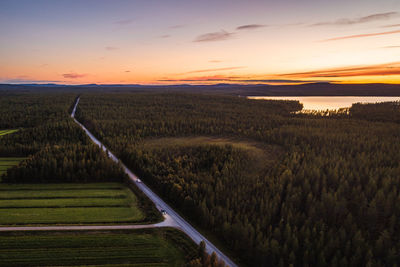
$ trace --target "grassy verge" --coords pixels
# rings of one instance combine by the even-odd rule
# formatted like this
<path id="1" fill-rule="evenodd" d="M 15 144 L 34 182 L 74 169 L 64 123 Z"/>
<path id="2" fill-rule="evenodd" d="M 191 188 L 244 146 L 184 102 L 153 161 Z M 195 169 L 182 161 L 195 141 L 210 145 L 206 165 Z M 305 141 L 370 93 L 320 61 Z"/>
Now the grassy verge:
<path id="1" fill-rule="evenodd" d="M 107 265 L 140 266 L 181 266 L 186 262 L 190 261 L 196 253 L 196 245 L 178 230 L 170 229 L 144 229 L 142 230 L 105 231 L 67 232 L 23 232 L 14 232 L 0 233 L 0 266 L 46 266 L 55 265 L 59 266 L 94 265 L 103 266 Z"/>
<path id="2" fill-rule="evenodd" d="M 0 225 L 26 225 L 49 224 L 87 224 L 102 223 L 106 224 L 113 223 L 137 223 L 145 221 L 145 216 L 140 208 L 136 197 L 130 189 L 122 184 L 116 183 L 97 183 L 93 184 L 48 184 L 0 185 Z"/>

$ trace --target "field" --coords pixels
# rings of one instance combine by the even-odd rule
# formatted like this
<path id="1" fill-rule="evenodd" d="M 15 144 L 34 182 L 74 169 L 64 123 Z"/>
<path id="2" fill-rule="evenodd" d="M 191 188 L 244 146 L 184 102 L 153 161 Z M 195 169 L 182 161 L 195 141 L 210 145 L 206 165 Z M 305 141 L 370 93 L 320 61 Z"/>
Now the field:
<path id="1" fill-rule="evenodd" d="M 10 129 L 6 130 L 0 130 L 0 136 L 14 133 L 18 131 L 18 129 Z"/>
<path id="2" fill-rule="evenodd" d="M 0 185 L 0 225 L 23 225 L 50 224 L 73 224 L 112 223 L 133 223 L 143 221 L 144 215 L 138 207 L 136 197 L 128 188 L 121 184 L 117 183 L 92 183 L 90 184 L 46 184 Z"/>
<path id="3" fill-rule="evenodd" d="M 187 261 L 191 260 L 196 254 L 196 245 L 180 232 L 172 229 L 145 229 L 147 230 L 115 231 L 71 232 L 54 232 L 40 233 L 36 232 L 18 233 L 14 232 L 0 233 L 0 266 L 80 266 L 87 265 L 106 266 L 181 266 Z"/>
<path id="4" fill-rule="evenodd" d="M 6 172 L 6 170 L 14 166 L 19 164 L 25 158 L 16 158 L 0 157 L 0 176 Z M 0 136 L 1 134 L 2 130 L 1 132 L 0 130 Z"/>

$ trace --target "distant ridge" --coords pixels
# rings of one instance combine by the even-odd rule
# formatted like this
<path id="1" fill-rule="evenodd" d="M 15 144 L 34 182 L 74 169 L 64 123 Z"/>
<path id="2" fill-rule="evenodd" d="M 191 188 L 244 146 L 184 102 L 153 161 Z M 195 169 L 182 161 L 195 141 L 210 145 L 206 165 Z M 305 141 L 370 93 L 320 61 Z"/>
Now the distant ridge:
<path id="1" fill-rule="evenodd" d="M 187 84 L 165 85 L 151 85 L 129 84 L 94 84 L 70 85 L 47 83 L 49 84 L 0 84 L 0 91 L 55 91 L 92 92 L 101 91 L 130 92 L 179 92 L 224 94 L 246 96 L 400 96 L 400 84 L 344 84 L 322 83 L 312 83 L 296 85 L 280 85 L 258 84 L 247 85 L 243 84 L 228 84 L 224 83 L 209 85 L 193 85 Z"/>

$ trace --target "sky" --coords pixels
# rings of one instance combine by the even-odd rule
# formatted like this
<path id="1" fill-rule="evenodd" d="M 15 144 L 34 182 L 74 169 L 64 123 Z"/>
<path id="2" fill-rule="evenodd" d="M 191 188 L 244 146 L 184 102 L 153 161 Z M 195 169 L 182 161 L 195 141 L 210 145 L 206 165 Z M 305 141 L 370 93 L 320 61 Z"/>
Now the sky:
<path id="1" fill-rule="evenodd" d="M 400 83 L 400 0 L 263 0 L 200 0 L 142 0 L 48 0 L 0 0 L 0 83 L 119 84 L 188 84 L 243 83 L 294 84 L 310 82 L 360 83 Z"/>

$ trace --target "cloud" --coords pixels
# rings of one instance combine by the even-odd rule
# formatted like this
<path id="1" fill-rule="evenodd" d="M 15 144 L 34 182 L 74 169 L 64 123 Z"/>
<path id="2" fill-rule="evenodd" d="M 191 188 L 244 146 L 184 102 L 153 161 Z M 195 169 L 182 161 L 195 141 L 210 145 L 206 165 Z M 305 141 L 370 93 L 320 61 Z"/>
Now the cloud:
<path id="1" fill-rule="evenodd" d="M 40 80 L 28 79 L 17 78 L 13 79 L 7 79 L 0 82 L 5 83 L 16 84 L 27 83 L 52 83 L 61 82 L 63 81 L 55 80 Z"/>
<path id="2" fill-rule="evenodd" d="M 130 73 L 131 71 L 130 70 L 126 70 L 125 73 Z"/>
<path id="3" fill-rule="evenodd" d="M 225 76 L 217 75 L 213 75 L 215 76 L 206 76 L 194 77 L 179 79 L 171 79 L 165 78 L 167 79 L 163 79 L 157 80 L 160 82 L 205 82 L 212 81 L 216 82 L 221 81 L 225 81 L 227 80 L 223 77 Z"/>
<path id="4" fill-rule="evenodd" d="M 107 46 L 104 48 L 108 51 L 112 51 L 120 49 L 117 47 L 111 46 Z"/>
<path id="5" fill-rule="evenodd" d="M 219 82 L 242 83 L 255 83 L 276 84 L 288 84 L 292 83 L 293 84 L 305 83 L 316 82 L 314 81 L 299 80 L 285 79 L 248 79 L 247 77 L 233 76 L 217 75 L 214 75 L 210 76 L 205 76 L 191 77 L 179 79 L 167 79 L 169 78 L 158 80 L 160 82 Z"/>
<path id="6" fill-rule="evenodd" d="M 219 41 L 231 39 L 233 37 L 234 33 L 230 33 L 223 30 L 222 30 L 218 32 L 216 32 L 203 34 L 198 36 L 194 41 L 195 42 L 206 42 Z"/>
<path id="7" fill-rule="evenodd" d="M 247 25 L 242 25 L 237 27 L 236 30 L 252 30 L 260 28 L 266 27 L 266 25 L 256 24 L 249 24 Z"/>
<path id="8" fill-rule="evenodd" d="M 165 35 L 161 35 L 160 38 L 164 38 L 163 39 L 171 37 L 170 35 L 166 34 Z"/>
<path id="9" fill-rule="evenodd" d="M 82 78 L 87 76 L 87 74 L 70 73 L 66 73 L 61 75 L 65 78 L 71 79 L 75 79 Z"/>
<path id="10" fill-rule="evenodd" d="M 234 80 L 236 81 L 254 83 L 291 83 L 296 83 L 296 84 L 300 83 L 304 83 L 317 82 L 317 81 L 296 80 L 284 79 L 242 79 L 240 80 Z"/>
<path id="11" fill-rule="evenodd" d="M 384 48 L 390 49 L 395 48 L 400 48 L 400 46 L 384 46 L 386 47 L 381 47 Z"/>
<path id="12" fill-rule="evenodd" d="M 218 71 L 221 71 L 232 70 L 245 68 L 242 66 L 238 66 L 236 67 L 232 67 L 216 68 L 207 69 L 197 70 L 191 71 L 183 73 L 181 74 L 201 73 L 208 72 Z"/>
<path id="13" fill-rule="evenodd" d="M 373 14 L 366 16 L 353 19 L 346 18 L 342 18 L 335 21 L 327 22 L 321 22 L 310 25 L 311 26 L 340 26 L 344 26 L 358 24 L 366 23 L 376 21 L 387 20 L 398 15 L 398 12 L 388 12 L 384 13 L 379 13 Z"/>
<path id="14" fill-rule="evenodd" d="M 394 30 L 396 31 L 380 32 L 376 33 L 362 34 L 346 36 L 338 37 L 322 40 L 320 41 L 323 42 L 336 41 L 341 40 L 359 38 L 370 37 L 379 36 L 383 35 L 396 34 L 400 33 L 400 30 Z"/>
<path id="15" fill-rule="evenodd" d="M 400 24 L 393 24 L 389 25 L 385 25 L 381 27 L 383 28 L 387 28 L 396 27 L 400 27 Z"/>
<path id="16" fill-rule="evenodd" d="M 123 20 L 119 20 L 114 22 L 114 24 L 123 25 L 127 25 L 132 23 L 133 21 L 133 19 L 125 19 Z"/>
<path id="17" fill-rule="evenodd" d="M 390 63 L 366 66 L 346 67 L 341 68 L 325 69 L 307 72 L 293 73 L 289 73 L 277 75 L 277 76 L 291 78 L 302 78 L 300 79 L 309 78 L 320 78 L 333 77 L 337 78 L 342 77 L 372 76 L 381 76 L 396 75 L 400 75 L 400 62 L 394 62 Z"/>
<path id="18" fill-rule="evenodd" d="M 217 60 L 209 60 L 210 63 L 220 63 L 223 61 Z"/>

